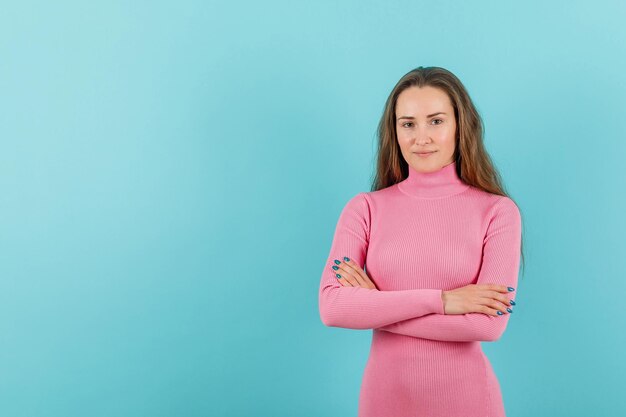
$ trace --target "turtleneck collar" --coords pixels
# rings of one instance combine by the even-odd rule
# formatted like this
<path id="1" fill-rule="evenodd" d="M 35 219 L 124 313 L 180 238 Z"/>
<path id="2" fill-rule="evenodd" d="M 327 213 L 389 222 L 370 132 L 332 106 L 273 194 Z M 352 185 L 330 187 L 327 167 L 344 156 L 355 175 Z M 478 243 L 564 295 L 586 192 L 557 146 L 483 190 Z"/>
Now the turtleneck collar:
<path id="1" fill-rule="evenodd" d="M 412 196 L 422 198 L 437 198 L 451 196 L 467 190 L 470 186 L 461 180 L 456 171 L 456 160 L 432 172 L 425 173 L 417 171 L 408 164 L 409 173 L 407 178 L 397 184 L 401 191 Z"/>

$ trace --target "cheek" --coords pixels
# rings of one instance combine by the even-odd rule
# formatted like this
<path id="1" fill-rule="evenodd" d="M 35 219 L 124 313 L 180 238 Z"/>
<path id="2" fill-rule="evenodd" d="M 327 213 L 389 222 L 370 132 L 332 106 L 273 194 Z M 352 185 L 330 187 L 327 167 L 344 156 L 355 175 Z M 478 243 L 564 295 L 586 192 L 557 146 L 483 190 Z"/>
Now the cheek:
<path id="1" fill-rule="evenodd" d="M 439 132 L 441 133 L 439 136 L 439 141 L 442 146 L 449 147 L 454 147 L 455 143 L 455 130 L 453 129 L 446 129 L 445 131 Z"/>
<path id="2" fill-rule="evenodd" d="M 444 148 L 445 153 L 451 155 L 454 153 L 455 149 L 455 142 L 454 137 L 451 137 L 449 141 L 448 139 L 445 143 Z"/>
<path id="3" fill-rule="evenodd" d="M 402 133 L 398 133 L 397 136 L 397 141 L 401 148 L 404 149 L 409 146 L 411 141 L 411 137 L 408 135 Z"/>

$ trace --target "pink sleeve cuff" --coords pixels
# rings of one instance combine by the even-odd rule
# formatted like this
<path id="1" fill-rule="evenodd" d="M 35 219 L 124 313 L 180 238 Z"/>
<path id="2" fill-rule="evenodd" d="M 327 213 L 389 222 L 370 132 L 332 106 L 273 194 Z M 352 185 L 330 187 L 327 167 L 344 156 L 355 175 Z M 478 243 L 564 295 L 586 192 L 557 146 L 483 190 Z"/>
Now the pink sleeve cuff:
<path id="1" fill-rule="evenodd" d="M 445 313 L 442 295 L 443 289 L 419 289 L 413 290 L 414 294 L 416 310 L 416 316 L 420 316 L 433 313 L 441 314 Z"/>

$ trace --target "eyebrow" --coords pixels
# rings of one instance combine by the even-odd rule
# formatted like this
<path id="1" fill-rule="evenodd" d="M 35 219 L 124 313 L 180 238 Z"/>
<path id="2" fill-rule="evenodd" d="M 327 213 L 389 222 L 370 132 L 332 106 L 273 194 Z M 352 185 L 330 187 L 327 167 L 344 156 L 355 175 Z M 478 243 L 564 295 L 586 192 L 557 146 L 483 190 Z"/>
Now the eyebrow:
<path id="1" fill-rule="evenodd" d="M 441 114 L 447 115 L 447 113 L 443 112 L 435 112 L 437 113 L 433 113 L 426 116 L 429 117 L 431 117 L 436 115 Z M 403 119 L 414 119 L 414 117 L 410 116 L 402 116 L 398 118 L 398 120 Z"/>

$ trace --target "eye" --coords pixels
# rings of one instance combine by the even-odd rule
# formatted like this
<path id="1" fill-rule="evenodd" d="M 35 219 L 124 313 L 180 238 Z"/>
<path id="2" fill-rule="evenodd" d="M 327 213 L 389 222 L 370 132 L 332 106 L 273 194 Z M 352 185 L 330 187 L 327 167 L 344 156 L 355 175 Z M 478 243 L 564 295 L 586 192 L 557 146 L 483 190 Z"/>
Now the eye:
<path id="1" fill-rule="evenodd" d="M 443 123 L 443 120 L 441 119 L 433 119 L 433 121 L 439 120 L 440 121 Z M 438 123 L 436 124 L 440 124 L 442 123 Z"/>
<path id="2" fill-rule="evenodd" d="M 401 125 L 404 127 L 406 127 L 407 124 L 412 124 L 412 122 L 406 122 Z"/>

